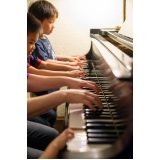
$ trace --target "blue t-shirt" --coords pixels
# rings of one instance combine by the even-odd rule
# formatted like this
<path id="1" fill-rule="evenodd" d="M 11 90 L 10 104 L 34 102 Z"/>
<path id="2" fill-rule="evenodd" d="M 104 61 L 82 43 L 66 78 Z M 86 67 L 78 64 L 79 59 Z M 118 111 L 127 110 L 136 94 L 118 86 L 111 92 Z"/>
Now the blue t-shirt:
<path id="1" fill-rule="evenodd" d="M 37 57 L 40 59 L 45 61 L 49 59 L 56 60 L 57 60 L 57 58 L 53 49 L 50 43 L 48 38 L 45 36 L 46 39 L 41 39 L 39 38 L 35 45 L 36 48 L 35 49 L 32 53 L 32 56 Z M 59 90 L 59 88 L 51 90 L 40 92 L 36 92 L 34 93 L 38 96 L 54 92 L 55 91 Z"/>
<path id="2" fill-rule="evenodd" d="M 56 60 L 57 60 L 57 58 L 53 49 L 50 43 L 48 38 L 45 36 L 46 39 L 41 39 L 39 38 L 35 45 L 36 48 L 35 49 L 32 54 L 33 55 L 36 57 L 37 57 L 42 60 L 44 60 L 44 61 L 49 59 Z"/>
<path id="3" fill-rule="evenodd" d="M 31 54 L 27 59 L 27 69 L 30 65 L 36 68 L 39 66 L 42 60 L 41 60 L 37 57 L 36 57 Z"/>

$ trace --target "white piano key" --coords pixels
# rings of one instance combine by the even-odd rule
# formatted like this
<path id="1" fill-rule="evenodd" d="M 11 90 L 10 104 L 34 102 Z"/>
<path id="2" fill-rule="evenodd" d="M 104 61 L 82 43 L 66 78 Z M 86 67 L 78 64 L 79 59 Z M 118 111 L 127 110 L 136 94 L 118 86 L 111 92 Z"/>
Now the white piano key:
<path id="1" fill-rule="evenodd" d="M 85 125 L 84 115 L 83 104 L 81 103 L 77 104 L 69 104 L 68 114 L 70 115 L 69 122 L 69 128 L 76 129 L 80 129 L 85 128 L 85 127 L 84 123 Z"/>

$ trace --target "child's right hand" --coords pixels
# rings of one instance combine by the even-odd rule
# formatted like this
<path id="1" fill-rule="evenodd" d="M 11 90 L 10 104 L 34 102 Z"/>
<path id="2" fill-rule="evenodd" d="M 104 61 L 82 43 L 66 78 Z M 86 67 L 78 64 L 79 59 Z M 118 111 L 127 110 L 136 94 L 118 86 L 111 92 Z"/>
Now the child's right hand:
<path id="1" fill-rule="evenodd" d="M 71 103 L 80 103 L 84 104 L 90 108 L 95 111 L 97 109 L 93 106 L 96 106 L 101 109 L 103 108 L 103 106 L 102 102 L 99 97 L 98 95 L 86 90 L 73 89 L 69 89 L 67 90 L 63 90 L 63 94 L 65 94 L 64 102 Z M 96 105 L 93 105 L 94 104 Z"/>
<path id="2" fill-rule="evenodd" d="M 57 156 L 60 150 L 62 150 L 65 146 L 67 141 L 70 139 L 74 138 L 74 134 L 73 130 L 72 130 L 69 128 L 68 128 L 64 130 L 60 135 L 50 142 L 50 143 L 42 154 L 39 158 L 40 159 L 52 159 L 57 158 Z"/>
<path id="3" fill-rule="evenodd" d="M 84 66 L 88 66 L 87 61 L 83 61 L 77 62 L 79 61 L 75 62 L 69 62 L 69 65 L 72 66 L 80 66 L 80 67 Z"/>
<path id="4" fill-rule="evenodd" d="M 74 138 L 74 131 L 72 129 L 68 128 L 66 129 L 57 137 L 53 140 L 53 143 L 55 143 L 59 149 L 60 150 L 64 148 L 66 144 L 67 141 L 73 138 Z"/>
<path id="5" fill-rule="evenodd" d="M 72 70 L 74 71 L 70 71 L 68 72 L 70 77 L 77 78 L 86 78 L 86 77 L 88 74 L 84 71 L 76 70 Z"/>

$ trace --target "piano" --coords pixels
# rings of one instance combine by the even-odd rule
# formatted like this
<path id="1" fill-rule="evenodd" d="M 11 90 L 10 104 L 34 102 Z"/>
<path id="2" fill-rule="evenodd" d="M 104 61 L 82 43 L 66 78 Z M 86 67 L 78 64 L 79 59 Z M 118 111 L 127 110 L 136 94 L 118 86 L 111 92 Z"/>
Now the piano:
<path id="1" fill-rule="evenodd" d="M 69 141 L 66 146 L 61 153 L 60 157 L 64 159 L 122 159 L 126 158 L 129 159 L 133 159 L 133 39 L 120 34 L 119 30 L 112 28 L 105 28 L 101 29 L 90 29 L 91 44 L 90 51 L 86 55 L 88 62 L 88 66 L 83 68 L 89 75 L 83 80 L 88 80 L 96 82 L 101 90 L 99 96 L 104 106 L 104 109 L 99 109 L 93 104 L 97 110 L 93 111 L 85 105 L 81 104 L 67 104 L 66 109 L 64 128 L 68 127 L 73 129 L 75 133 L 75 138 Z M 84 88 L 91 92 L 95 92 L 88 88 Z"/>

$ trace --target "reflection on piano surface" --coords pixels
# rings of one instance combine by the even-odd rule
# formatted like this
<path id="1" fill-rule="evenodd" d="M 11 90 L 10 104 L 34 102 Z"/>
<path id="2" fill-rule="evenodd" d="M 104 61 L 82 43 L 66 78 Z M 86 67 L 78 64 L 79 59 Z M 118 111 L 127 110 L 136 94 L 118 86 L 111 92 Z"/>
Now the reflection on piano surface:
<path id="1" fill-rule="evenodd" d="M 66 116 L 65 127 L 71 127 L 75 132 L 75 138 L 68 142 L 66 149 L 62 152 L 61 157 L 64 158 L 73 158 L 77 159 L 88 158 L 133 158 L 133 41 L 131 40 L 123 46 L 123 39 L 119 42 L 114 38 L 107 33 L 107 34 L 103 31 L 99 29 L 91 29 L 91 46 L 90 51 L 86 55 L 88 62 L 88 66 L 83 69 L 89 74 L 85 79 L 86 80 L 95 81 L 101 90 L 99 96 L 105 108 L 100 109 L 93 104 L 97 110 L 93 111 L 85 105 L 81 104 L 69 104 L 67 109 Z M 83 88 L 93 92 L 95 91 L 87 88 Z"/>

